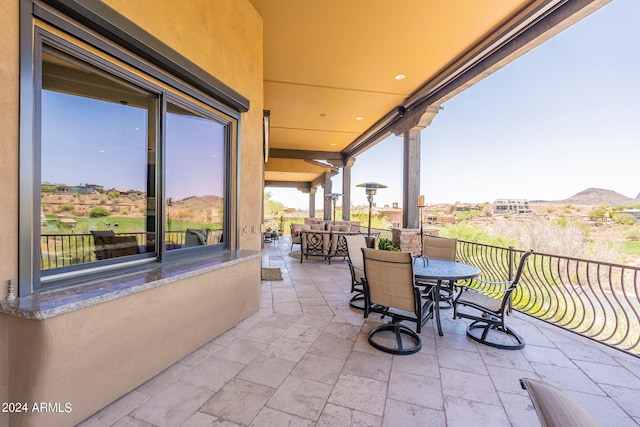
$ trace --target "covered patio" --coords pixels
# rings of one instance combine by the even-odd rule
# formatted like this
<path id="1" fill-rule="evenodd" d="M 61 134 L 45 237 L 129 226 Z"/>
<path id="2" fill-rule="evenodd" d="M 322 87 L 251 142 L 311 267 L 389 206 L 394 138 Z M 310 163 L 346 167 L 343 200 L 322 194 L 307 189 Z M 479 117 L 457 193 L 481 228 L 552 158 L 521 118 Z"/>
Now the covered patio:
<path id="1" fill-rule="evenodd" d="M 366 321 L 360 312 L 349 307 L 350 276 L 346 262 L 301 262 L 289 255 L 290 246 L 287 238 L 264 246 L 262 267 L 281 269 L 283 281 L 263 281 L 260 308 L 258 312 L 83 422 L 81 426 L 167 425 L 200 426 L 204 425 L 299 426 L 467 426 L 473 425 L 540 426 L 527 391 L 521 389 L 518 380 L 523 377 L 537 378 L 557 386 L 573 397 L 603 426 L 634 426 L 640 424 L 640 405 L 636 399 L 640 389 L 640 359 L 518 313 L 513 314 L 509 322 L 526 338 L 527 346 L 521 351 L 500 350 L 477 344 L 466 337 L 464 320 L 451 320 L 451 310 L 443 310 L 444 337 L 439 337 L 431 320 L 422 331 L 423 347 L 419 353 L 407 356 L 393 356 L 376 350 L 369 345 L 366 333 L 381 320 L 375 315 Z"/>

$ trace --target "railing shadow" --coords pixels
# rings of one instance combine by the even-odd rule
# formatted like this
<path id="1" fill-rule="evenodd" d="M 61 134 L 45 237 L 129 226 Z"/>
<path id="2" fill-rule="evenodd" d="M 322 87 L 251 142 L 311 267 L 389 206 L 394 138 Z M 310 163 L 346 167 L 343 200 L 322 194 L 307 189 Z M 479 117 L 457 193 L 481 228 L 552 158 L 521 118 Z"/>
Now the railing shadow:
<path id="1" fill-rule="evenodd" d="M 639 284 L 640 268 L 636 267 L 541 253 L 534 253 L 527 264 L 518 288 L 513 295 L 512 306 L 516 310 L 636 356 L 640 356 L 640 309 Z M 495 281 L 511 279 L 523 250 L 500 247 L 458 240 L 457 256 L 460 261 L 478 266 L 482 269 L 484 279 Z"/>

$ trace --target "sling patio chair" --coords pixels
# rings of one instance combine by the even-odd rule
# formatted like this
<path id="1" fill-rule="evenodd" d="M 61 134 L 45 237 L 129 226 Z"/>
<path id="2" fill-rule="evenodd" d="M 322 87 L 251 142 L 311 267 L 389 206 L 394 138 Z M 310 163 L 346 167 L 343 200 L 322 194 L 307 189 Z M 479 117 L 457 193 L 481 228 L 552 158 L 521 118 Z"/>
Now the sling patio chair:
<path id="1" fill-rule="evenodd" d="M 433 316 L 434 310 L 433 292 L 425 294 L 416 286 L 413 269 L 413 258 L 411 252 L 397 252 L 363 248 L 365 277 L 363 281 L 363 288 L 365 300 L 363 317 L 367 318 L 372 312 L 391 317 L 391 322 L 376 327 L 369 332 L 368 337 L 369 342 L 374 348 L 392 354 L 403 355 L 414 354 L 422 349 L 422 340 L 419 334 L 423 325 Z M 399 322 L 407 321 L 416 323 L 416 331 Z"/>
<path id="2" fill-rule="evenodd" d="M 427 259 L 437 259 L 449 261 L 456 261 L 457 239 L 426 235 L 423 239 L 422 246 L 422 255 Z M 454 291 L 454 283 L 447 281 L 440 284 L 441 294 L 439 297 L 441 303 L 446 301 L 447 305 L 440 305 L 440 308 L 451 308 Z M 424 285 L 432 287 L 436 285 L 434 282 L 426 281 L 419 281 L 419 285 Z"/>
<path id="3" fill-rule="evenodd" d="M 505 319 L 511 308 L 511 298 L 518 285 L 524 270 L 525 265 L 529 257 L 534 252 L 530 250 L 522 254 L 517 271 L 513 280 L 502 282 L 491 282 L 480 279 L 472 279 L 470 283 L 464 285 L 458 284 L 457 286 L 460 290 L 453 302 L 453 318 L 466 318 L 474 321 L 467 327 L 467 336 L 477 342 L 502 349 L 522 349 L 525 345 L 525 339 L 505 324 Z M 494 331 L 499 333 L 498 338 L 489 338 L 489 334 Z M 460 311 L 460 306 L 472 309 L 472 312 Z M 480 334 L 474 333 L 478 329 Z"/>
<path id="4" fill-rule="evenodd" d="M 356 293 L 350 300 L 349 305 L 354 308 L 361 310 L 364 310 L 364 295 L 362 285 L 363 287 L 364 271 L 364 263 L 362 249 L 366 247 L 366 240 L 364 234 L 356 234 L 352 235 L 345 235 L 341 237 L 346 241 L 347 251 L 347 263 L 348 263 L 351 275 L 351 293 Z"/>

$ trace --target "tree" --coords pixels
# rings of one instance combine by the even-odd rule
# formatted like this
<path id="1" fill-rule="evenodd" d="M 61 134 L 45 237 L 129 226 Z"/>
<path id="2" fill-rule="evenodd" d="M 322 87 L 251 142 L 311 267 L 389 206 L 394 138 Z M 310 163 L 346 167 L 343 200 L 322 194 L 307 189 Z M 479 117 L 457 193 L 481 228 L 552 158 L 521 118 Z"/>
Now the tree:
<path id="1" fill-rule="evenodd" d="M 282 203 L 272 200 L 272 196 L 271 192 L 265 192 L 264 197 L 264 206 L 265 216 L 272 216 L 284 211 L 284 206 Z"/>

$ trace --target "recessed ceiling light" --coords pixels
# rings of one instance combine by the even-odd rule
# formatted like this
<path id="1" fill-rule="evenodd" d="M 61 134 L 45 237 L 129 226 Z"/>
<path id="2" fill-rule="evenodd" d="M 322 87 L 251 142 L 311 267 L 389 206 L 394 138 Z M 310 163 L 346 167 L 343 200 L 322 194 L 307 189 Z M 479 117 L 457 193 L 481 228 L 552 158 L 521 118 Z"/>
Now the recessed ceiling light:
<path id="1" fill-rule="evenodd" d="M 401 80 L 405 79 L 406 76 L 403 74 L 399 74 L 393 77 L 397 80 Z"/>
<path id="2" fill-rule="evenodd" d="M 331 143 L 330 146 L 335 146 L 338 144 L 334 143 Z"/>
<path id="3" fill-rule="evenodd" d="M 359 117 L 361 116 L 357 117 L 356 116 L 355 120 L 359 121 L 363 120 L 363 117 Z"/>

